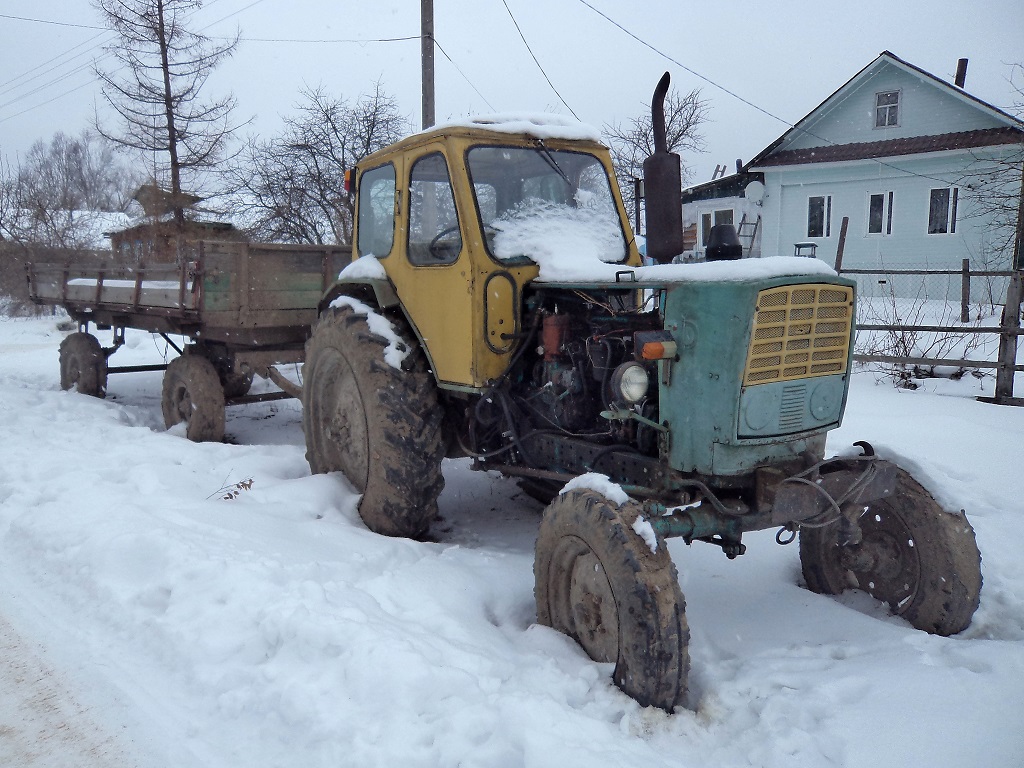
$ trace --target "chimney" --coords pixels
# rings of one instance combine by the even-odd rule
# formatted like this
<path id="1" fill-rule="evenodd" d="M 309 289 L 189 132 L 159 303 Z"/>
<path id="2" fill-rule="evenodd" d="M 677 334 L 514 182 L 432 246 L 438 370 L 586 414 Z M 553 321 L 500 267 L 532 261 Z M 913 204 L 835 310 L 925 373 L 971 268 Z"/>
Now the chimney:
<path id="1" fill-rule="evenodd" d="M 965 84 L 968 62 L 968 58 L 960 58 L 958 61 L 954 83 L 958 87 L 962 89 L 964 88 Z"/>

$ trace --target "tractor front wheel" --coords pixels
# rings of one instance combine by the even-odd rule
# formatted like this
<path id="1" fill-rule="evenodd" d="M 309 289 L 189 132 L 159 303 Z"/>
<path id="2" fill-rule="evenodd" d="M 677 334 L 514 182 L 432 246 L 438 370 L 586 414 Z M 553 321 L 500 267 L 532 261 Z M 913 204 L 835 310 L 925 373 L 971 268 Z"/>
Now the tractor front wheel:
<path id="1" fill-rule="evenodd" d="M 594 661 L 615 664 L 613 679 L 616 685 L 643 706 L 657 706 L 669 712 L 685 698 L 689 666 L 688 645 L 689 635 L 685 615 L 685 604 L 675 568 L 662 538 L 655 537 L 655 550 L 632 528 L 642 508 L 632 501 L 620 506 L 591 490 L 574 490 L 557 496 L 544 513 L 538 536 L 534 569 L 538 622 L 574 638 Z"/>
<path id="2" fill-rule="evenodd" d="M 964 514 L 947 512 L 905 471 L 899 470 L 894 495 L 868 503 L 858 521 L 863 536 L 859 543 L 843 546 L 838 543 L 839 521 L 820 528 L 809 528 L 800 530 L 800 555 L 803 575 L 809 589 L 820 594 L 839 594 L 848 589 L 858 589 L 887 604 L 893 614 L 904 617 L 916 628 L 944 636 L 958 633 L 968 627 L 979 604 L 982 581 L 980 558 L 973 529 Z"/>

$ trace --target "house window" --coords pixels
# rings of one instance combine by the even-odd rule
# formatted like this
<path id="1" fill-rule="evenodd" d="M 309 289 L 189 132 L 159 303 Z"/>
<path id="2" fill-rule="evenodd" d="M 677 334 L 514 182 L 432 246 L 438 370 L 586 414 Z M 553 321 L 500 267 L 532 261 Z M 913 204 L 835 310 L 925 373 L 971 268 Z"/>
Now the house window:
<path id="1" fill-rule="evenodd" d="M 813 196 L 809 198 L 808 207 L 808 219 L 807 238 L 813 238 L 830 237 L 831 214 L 832 210 L 832 195 L 825 196 Z"/>
<path id="2" fill-rule="evenodd" d="M 958 199 L 958 187 L 940 188 L 930 190 L 930 195 L 928 225 L 928 234 L 953 234 L 956 230 L 956 223 Z"/>
<path id="3" fill-rule="evenodd" d="M 701 216 L 701 242 L 702 246 L 706 247 L 710 235 L 710 231 L 713 225 L 730 224 L 734 223 L 733 209 L 720 209 L 712 212 L 703 213 Z"/>
<path id="4" fill-rule="evenodd" d="M 899 123 L 899 100 L 900 92 L 898 91 L 887 91 L 876 93 L 875 104 L 875 127 L 879 128 L 897 126 Z"/>
<path id="5" fill-rule="evenodd" d="M 893 214 L 892 210 L 894 194 L 891 190 L 884 193 L 874 193 L 869 196 L 868 217 L 868 234 L 884 234 L 888 235 L 892 233 L 892 220 Z"/>

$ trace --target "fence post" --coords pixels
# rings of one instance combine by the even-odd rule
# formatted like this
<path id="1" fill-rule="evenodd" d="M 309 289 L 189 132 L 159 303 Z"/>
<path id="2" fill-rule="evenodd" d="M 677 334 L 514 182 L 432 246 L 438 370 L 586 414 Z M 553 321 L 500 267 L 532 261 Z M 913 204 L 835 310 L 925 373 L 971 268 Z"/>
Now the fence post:
<path id="1" fill-rule="evenodd" d="M 842 273 L 842 265 L 848 228 L 849 218 L 844 216 L 841 221 L 841 225 L 837 250 L 835 269 L 837 273 Z"/>
<path id="2" fill-rule="evenodd" d="M 1000 400 L 1013 398 L 1013 391 L 1018 335 L 1003 332 L 1000 337 L 997 361 L 999 365 L 996 375 L 995 398 L 997 404 Z M 1005 329 L 1020 329 L 1021 323 L 1022 286 L 1021 274 L 1019 270 L 1010 279 L 1000 325 Z"/>
<path id="3" fill-rule="evenodd" d="M 961 301 L 961 322 L 966 323 L 970 321 L 969 302 L 970 304 L 970 260 L 966 258 L 962 260 L 962 278 Z"/>

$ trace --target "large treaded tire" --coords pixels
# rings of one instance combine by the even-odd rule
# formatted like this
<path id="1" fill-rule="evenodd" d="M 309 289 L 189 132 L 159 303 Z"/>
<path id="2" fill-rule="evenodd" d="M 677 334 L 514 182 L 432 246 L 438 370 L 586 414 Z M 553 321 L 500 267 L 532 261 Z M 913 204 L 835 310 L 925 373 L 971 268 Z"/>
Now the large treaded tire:
<path id="1" fill-rule="evenodd" d="M 77 332 L 66 337 L 61 343 L 59 349 L 61 388 L 66 391 L 74 388 L 81 394 L 102 398 L 106 395 L 107 369 L 106 356 L 98 340 L 91 333 Z"/>
<path id="2" fill-rule="evenodd" d="M 674 565 L 663 540 L 659 536 L 656 554 L 632 528 L 641 508 L 635 501 L 618 506 L 593 490 L 574 490 L 558 496 L 545 511 L 537 539 L 534 572 L 538 622 L 573 637 L 595 661 L 615 664 L 613 679 L 617 686 L 644 706 L 656 706 L 670 712 L 685 698 L 689 665 L 689 634 L 685 616 L 685 604 Z"/>
<path id="3" fill-rule="evenodd" d="M 203 354 L 187 352 L 171 361 L 164 373 L 161 404 L 165 424 L 168 429 L 183 421 L 187 423 L 186 435 L 192 442 L 218 442 L 223 439 L 225 424 L 225 404 L 223 387 L 213 364 Z"/>
<path id="4" fill-rule="evenodd" d="M 384 535 L 417 538 L 424 536 L 437 514 L 437 499 L 444 485 L 440 462 L 444 455 L 441 426 L 442 412 L 437 401 L 436 383 L 427 368 L 425 357 L 404 323 L 391 321 L 409 352 L 399 370 L 383 359 L 387 341 L 371 332 L 364 315 L 354 313 L 349 307 L 336 307 L 322 314 L 306 346 L 303 398 L 303 425 L 307 449 L 306 456 L 313 473 L 342 472 L 362 496 L 357 510 L 368 529 Z"/>
<path id="5" fill-rule="evenodd" d="M 907 473 L 899 469 L 894 495 L 869 503 L 859 520 L 864 539 L 856 546 L 840 547 L 837 542 L 838 522 L 822 528 L 800 530 L 800 556 L 803 575 L 809 590 L 823 594 L 839 594 L 848 589 L 859 589 L 888 604 L 892 613 L 908 620 L 915 628 L 943 636 L 955 634 L 967 628 L 979 604 L 982 581 L 980 558 L 973 529 L 964 514 L 944 511 L 930 494 Z"/>

